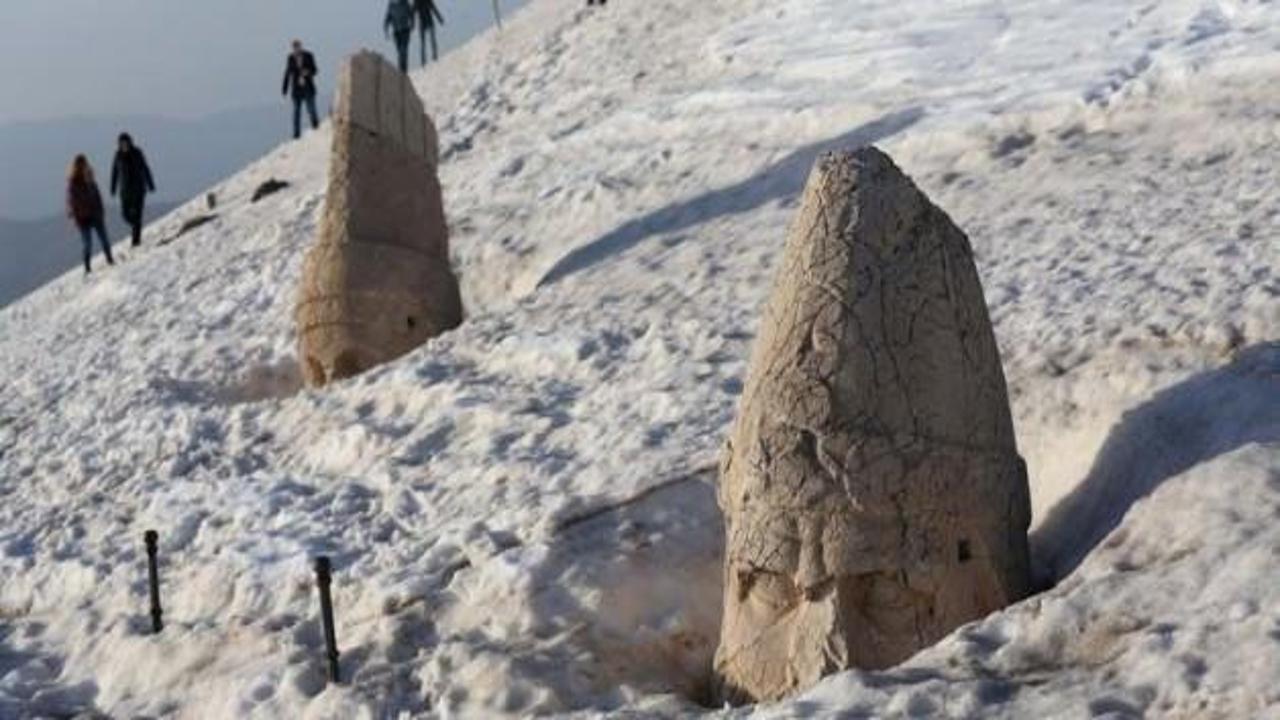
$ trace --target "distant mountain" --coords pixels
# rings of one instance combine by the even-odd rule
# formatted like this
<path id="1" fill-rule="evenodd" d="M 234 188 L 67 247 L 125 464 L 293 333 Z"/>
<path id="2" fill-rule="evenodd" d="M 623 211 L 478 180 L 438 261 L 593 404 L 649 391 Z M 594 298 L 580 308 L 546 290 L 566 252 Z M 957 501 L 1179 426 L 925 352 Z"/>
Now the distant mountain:
<path id="1" fill-rule="evenodd" d="M 84 117 L 0 125 L 0 217 L 35 221 L 61 212 L 64 173 L 72 158 L 80 152 L 90 157 L 105 191 L 117 134 L 127 130 L 145 151 L 157 180 L 159 201 L 183 201 L 239 169 L 289 136 L 291 109 L 282 101 L 280 105 L 233 110 L 191 120 L 149 116 L 125 117 Z"/>
<path id="2" fill-rule="evenodd" d="M 78 232 L 69 220 L 60 215 L 37 220 L 16 221 L 0 218 L 0 308 L 34 290 L 81 262 L 81 240 Z M 108 210 L 107 226 L 113 247 L 122 244 L 127 245 L 127 228 L 111 206 Z M 175 207 L 169 203 L 158 203 L 147 208 L 147 220 L 159 217 Z M 101 262 L 97 242 L 95 237 L 95 265 Z M 154 244 L 154 239 L 144 238 L 144 244 Z"/>

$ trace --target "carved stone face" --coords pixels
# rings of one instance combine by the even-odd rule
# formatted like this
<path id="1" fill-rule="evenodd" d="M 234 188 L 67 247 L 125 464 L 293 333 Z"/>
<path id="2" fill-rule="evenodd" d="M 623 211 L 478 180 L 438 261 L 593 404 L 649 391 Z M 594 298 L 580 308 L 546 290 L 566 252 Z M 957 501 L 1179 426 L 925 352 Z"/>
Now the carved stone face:
<path id="1" fill-rule="evenodd" d="M 868 150 L 821 159 L 808 185 L 757 340 L 731 442 L 726 445 L 718 497 L 726 522 L 725 606 L 715 668 L 723 700 L 774 700 L 840 669 L 883 669 L 901 662 L 955 628 L 1019 598 L 1026 588 L 1029 505 L 1024 466 L 1016 452 L 1003 375 L 969 245 L 961 232 L 879 151 Z"/>
<path id="2" fill-rule="evenodd" d="M 727 450 L 720 499 L 727 521 L 725 604 L 716 668 L 726 701 L 774 700 L 842 668 L 883 669 L 897 664 L 946 635 L 951 629 L 1016 599 L 1022 590 L 1016 579 L 1018 546 L 1007 539 L 1020 520 L 1006 511 L 1023 507 L 1024 499 L 999 488 L 1026 486 L 1020 458 L 965 449 L 910 450 L 886 453 L 879 443 L 866 441 L 842 462 L 844 470 L 833 474 L 798 442 L 766 460 L 757 453 L 744 453 L 748 463 L 734 463 L 732 447 Z M 885 476 L 900 484 L 888 503 L 880 501 L 873 490 Z M 863 452 L 873 447 L 875 455 L 897 458 L 894 462 L 864 460 Z M 820 452 L 845 443 L 818 441 Z M 801 487 L 783 480 L 805 476 Z"/>
<path id="3" fill-rule="evenodd" d="M 296 312 L 302 370 L 310 386 L 352 376 L 410 351 L 462 321 L 461 296 L 449 262 L 448 231 L 436 169 L 438 152 L 436 132 L 408 78 L 374 54 L 364 51 L 348 59 L 340 72 L 326 197 L 319 238 L 306 254 Z"/>
<path id="4" fill-rule="evenodd" d="M 931 613 L 930 597 L 906 588 L 899 579 L 886 572 L 836 577 L 813 588 L 802 588 L 789 576 L 739 567 L 728 579 L 729 591 L 738 599 L 724 622 L 725 634 L 739 638 L 746 654 L 723 653 L 718 669 L 727 684 L 728 700 L 777 699 L 797 688 L 812 685 L 825 675 L 850 667 L 873 669 L 889 667 L 911 655 L 902 649 L 917 647 L 921 618 Z M 734 686 L 751 687 L 752 691 L 734 690 Z M 760 662 L 763 657 L 776 658 L 771 662 Z"/>

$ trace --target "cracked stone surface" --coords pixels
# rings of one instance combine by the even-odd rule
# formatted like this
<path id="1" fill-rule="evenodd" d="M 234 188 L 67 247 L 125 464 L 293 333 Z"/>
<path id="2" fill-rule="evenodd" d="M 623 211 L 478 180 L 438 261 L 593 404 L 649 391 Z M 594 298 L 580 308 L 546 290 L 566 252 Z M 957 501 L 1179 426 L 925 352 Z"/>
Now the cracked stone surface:
<path id="1" fill-rule="evenodd" d="M 821 156 L 811 174 L 758 335 L 735 425 L 723 452 L 718 500 L 726 519 L 725 594 L 721 638 L 714 665 L 719 699 L 734 702 L 776 700 L 833 672 L 851 668 L 878 669 L 895 665 L 954 629 L 1019 599 L 1028 591 L 1029 494 L 1024 463 L 1017 451 L 1002 367 L 970 246 L 964 234 L 880 150 L 867 148 Z"/>
<path id="2" fill-rule="evenodd" d="M 451 270 L 441 188 L 436 174 L 438 157 L 437 134 L 408 78 L 375 53 L 364 51 L 347 59 L 339 74 L 327 192 L 319 238 L 305 258 L 296 316 L 304 378 L 313 386 L 356 374 L 401 355 L 462 322 L 462 306 L 457 281 Z"/>

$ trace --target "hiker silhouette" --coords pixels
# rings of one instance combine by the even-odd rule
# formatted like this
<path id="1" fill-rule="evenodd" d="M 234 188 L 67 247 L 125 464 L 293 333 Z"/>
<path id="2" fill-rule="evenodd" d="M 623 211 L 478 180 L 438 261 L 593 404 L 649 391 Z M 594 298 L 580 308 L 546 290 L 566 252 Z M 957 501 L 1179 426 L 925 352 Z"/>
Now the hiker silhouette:
<path id="1" fill-rule="evenodd" d="M 305 105 L 313 130 L 319 126 L 316 108 L 316 87 L 314 79 L 318 72 L 314 56 L 304 48 L 300 40 L 293 40 L 291 53 L 287 56 L 286 67 L 282 84 L 282 95 L 291 94 L 293 102 L 293 136 L 296 140 L 301 135 L 301 111 Z"/>
<path id="2" fill-rule="evenodd" d="M 145 199 L 147 192 L 154 193 L 156 189 L 152 174 L 144 154 L 128 133 L 121 133 L 118 138 L 117 149 L 112 166 L 110 188 L 112 196 L 119 194 L 122 216 L 131 229 L 132 246 L 136 247 L 141 244 Z"/>
<path id="3" fill-rule="evenodd" d="M 413 0 L 413 8 L 416 15 L 420 37 L 421 57 L 421 62 L 424 67 L 427 62 L 427 40 L 429 36 L 431 48 L 431 57 L 433 61 L 438 60 L 438 48 L 435 30 L 436 23 L 443 26 L 446 22 L 436 6 L 434 0 Z"/>
<path id="4" fill-rule="evenodd" d="M 409 0 L 390 0 L 384 19 L 384 30 L 388 36 L 393 36 L 397 52 L 398 66 L 401 72 L 408 72 L 408 52 L 410 40 L 415 21 L 414 10 L 409 4 Z"/>
<path id="5" fill-rule="evenodd" d="M 74 222 L 81 234 L 83 246 L 83 262 L 86 275 L 91 271 L 92 243 L 92 234 L 96 232 L 108 263 L 114 265 L 110 243 L 106 233 L 103 203 L 91 166 L 85 155 L 76 155 L 69 169 L 66 193 L 66 214 Z"/>

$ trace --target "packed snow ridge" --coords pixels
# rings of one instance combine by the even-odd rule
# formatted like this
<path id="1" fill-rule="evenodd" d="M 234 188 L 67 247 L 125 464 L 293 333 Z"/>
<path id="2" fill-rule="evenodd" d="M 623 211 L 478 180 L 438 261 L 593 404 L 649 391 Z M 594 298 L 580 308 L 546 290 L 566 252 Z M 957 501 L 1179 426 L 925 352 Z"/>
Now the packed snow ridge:
<path id="1" fill-rule="evenodd" d="M 1280 717 L 1280 369 L 1280 139 L 1274 107 L 1280 4 L 1236 0 L 955 2 L 951 0 L 620 2 L 588 11 L 578 3 L 533 0 L 510 22 L 413 77 L 441 132 L 440 176 L 467 322 L 396 361 L 325 389 L 301 390 L 292 314 L 304 251 L 316 237 L 330 137 L 326 129 L 283 146 L 217 187 L 217 216 L 177 238 L 181 225 L 208 210 L 196 200 L 148 227 L 146 244 L 111 272 L 64 276 L 0 313 L 0 717 L 489 717 L 574 713 L 581 717 Z M 715 502 L 715 462 L 742 388 L 746 360 L 804 178 L 821 150 L 876 143 L 970 236 L 1008 380 L 1018 447 L 1027 460 L 1033 503 L 1032 563 L 1044 592 L 960 630 L 890 671 L 840 673 L 787 702 L 728 710 L 700 707 L 720 622 L 722 530 Z M 344 683 L 327 685 L 310 558 L 331 555 Z M 166 630 L 150 634 L 142 533 L 159 531 Z M 254 204 L 252 191 L 271 177 L 291 184 Z"/>

